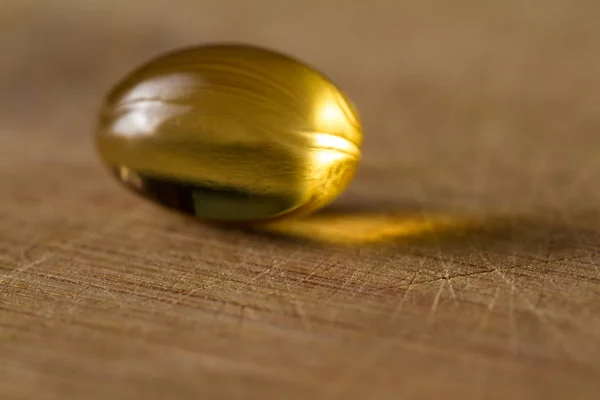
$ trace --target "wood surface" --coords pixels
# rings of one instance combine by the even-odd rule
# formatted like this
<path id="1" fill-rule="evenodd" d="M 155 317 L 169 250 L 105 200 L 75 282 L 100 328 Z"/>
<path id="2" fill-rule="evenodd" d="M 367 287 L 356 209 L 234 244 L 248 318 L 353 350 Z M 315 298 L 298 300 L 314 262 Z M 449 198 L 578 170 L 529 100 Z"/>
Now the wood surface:
<path id="1" fill-rule="evenodd" d="M 150 1 L 2 0 L 0 8 L 0 399 L 600 399 L 600 3 L 593 0 L 266 1 Z M 148 58 L 177 47 L 215 41 L 243 41 L 287 51 L 328 73 L 356 101 L 365 125 L 364 159 L 354 185 L 328 211 L 256 233 L 208 226 L 157 208 L 120 187 L 99 163 L 92 144 L 97 109 L 105 92 L 122 75 Z"/>

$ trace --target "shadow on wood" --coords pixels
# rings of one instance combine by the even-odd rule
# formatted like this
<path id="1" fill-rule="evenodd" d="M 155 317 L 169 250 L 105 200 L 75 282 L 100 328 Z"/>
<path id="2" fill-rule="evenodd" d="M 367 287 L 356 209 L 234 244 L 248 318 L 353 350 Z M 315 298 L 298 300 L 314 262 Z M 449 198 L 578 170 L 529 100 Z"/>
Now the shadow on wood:
<path id="1" fill-rule="evenodd" d="M 580 248 L 582 238 L 589 240 L 591 233 L 588 229 L 575 223 L 557 222 L 555 216 L 513 215 L 465 215 L 415 210 L 403 212 L 375 212 L 341 209 L 335 207 L 301 219 L 281 221 L 268 226 L 256 229 L 259 233 L 312 243 L 379 249 L 410 250 L 412 252 L 420 250 L 452 253 L 493 252 L 500 252 L 504 254 L 535 253 L 543 253 L 542 248 L 551 248 L 553 252 Z"/>

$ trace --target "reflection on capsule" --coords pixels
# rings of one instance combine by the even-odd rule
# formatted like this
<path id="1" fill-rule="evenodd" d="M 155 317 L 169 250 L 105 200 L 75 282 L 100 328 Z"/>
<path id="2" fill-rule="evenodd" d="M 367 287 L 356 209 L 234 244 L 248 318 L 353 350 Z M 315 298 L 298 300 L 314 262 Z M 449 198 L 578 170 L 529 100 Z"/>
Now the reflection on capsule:
<path id="1" fill-rule="evenodd" d="M 212 45 L 177 51 L 152 60 L 124 78 L 108 95 L 103 108 L 96 140 L 100 157 L 122 183 L 156 203 L 207 220 L 244 223 L 268 221 L 286 216 L 310 213 L 329 204 L 348 186 L 359 164 L 362 133 L 357 112 L 346 96 L 328 79 L 303 63 L 274 51 L 244 45 Z"/>

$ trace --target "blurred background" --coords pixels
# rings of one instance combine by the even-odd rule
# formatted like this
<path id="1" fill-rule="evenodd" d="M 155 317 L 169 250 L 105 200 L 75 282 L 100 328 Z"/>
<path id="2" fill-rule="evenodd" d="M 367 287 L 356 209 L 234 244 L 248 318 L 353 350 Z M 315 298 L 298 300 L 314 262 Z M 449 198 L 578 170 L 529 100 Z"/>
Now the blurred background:
<path id="1" fill-rule="evenodd" d="M 294 55 L 325 72 L 345 90 L 357 104 L 365 125 L 364 161 L 357 182 L 348 193 L 353 202 L 381 207 L 413 203 L 428 207 L 494 209 L 505 208 L 515 212 L 574 206 L 580 209 L 596 208 L 596 151 L 599 145 L 600 63 L 600 29 L 597 23 L 600 5 L 592 0 L 386 1 L 305 0 L 301 1 L 256 0 L 150 1 L 86 0 L 4 0 L 0 8 L 0 103 L 1 140 L 17 147 L 20 159 L 40 150 L 48 160 L 69 157 L 73 163 L 92 163 L 91 140 L 98 106 L 110 86 L 129 70 L 161 52 L 183 46 L 220 41 L 239 41 L 272 47 Z M 73 152 L 64 151 L 65 146 L 79 149 Z M 14 135 L 27 140 L 13 142 Z"/>

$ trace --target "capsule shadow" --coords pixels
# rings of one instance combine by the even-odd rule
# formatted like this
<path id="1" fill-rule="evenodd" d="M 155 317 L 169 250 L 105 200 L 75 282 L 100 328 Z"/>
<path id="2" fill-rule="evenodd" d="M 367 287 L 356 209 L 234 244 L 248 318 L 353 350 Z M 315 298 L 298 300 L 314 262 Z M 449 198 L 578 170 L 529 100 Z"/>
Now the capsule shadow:
<path id="1" fill-rule="evenodd" d="M 254 232 L 292 240 L 329 245 L 384 249 L 389 248 L 417 251 L 454 253 L 477 252 L 509 254 L 527 254 L 533 252 L 540 253 L 545 248 L 551 246 L 554 252 L 563 252 L 576 248 L 581 237 L 589 237 L 591 231 L 581 225 L 558 222 L 550 216 L 507 214 L 498 215 L 490 214 L 477 215 L 471 214 L 456 214 L 438 211 L 426 211 L 416 207 L 408 210 L 378 212 L 351 208 L 343 206 L 329 208 L 313 215 L 298 219 L 284 220 L 265 226 L 253 228 Z"/>

